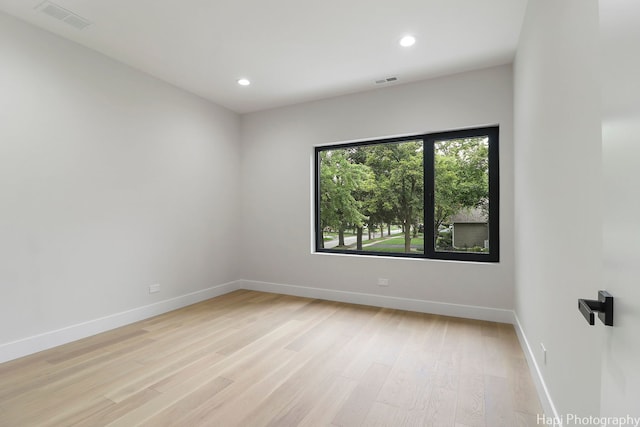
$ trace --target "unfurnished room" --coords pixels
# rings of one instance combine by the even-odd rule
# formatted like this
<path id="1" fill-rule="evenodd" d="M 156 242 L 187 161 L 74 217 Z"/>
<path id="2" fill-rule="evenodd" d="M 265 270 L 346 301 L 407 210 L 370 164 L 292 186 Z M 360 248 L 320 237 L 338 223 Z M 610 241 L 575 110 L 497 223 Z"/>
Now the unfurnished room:
<path id="1" fill-rule="evenodd" d="M 585 426 L 640 426 L 640 260 L 637 247 L 640 236 L 640 102 L 640 3 L 632 0 L 442 0 L 250 1 L 210 0 L 156 1 L 0 0 L 0 426 L 243 426 L 423 426 L 446 427 Z"/>

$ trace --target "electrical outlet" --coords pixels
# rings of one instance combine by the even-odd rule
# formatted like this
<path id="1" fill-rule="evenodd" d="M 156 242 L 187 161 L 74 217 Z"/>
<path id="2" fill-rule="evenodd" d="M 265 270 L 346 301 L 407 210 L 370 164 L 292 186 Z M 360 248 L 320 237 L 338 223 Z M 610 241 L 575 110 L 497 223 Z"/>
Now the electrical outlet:
<path id="1" fill-rule="evenodd" d="M 151 284 L 153 285 L 149 285 L 149 293 L 156 293 L 160 291 L 160 284 Z"/>
<path id="2" fill-rule="evenodd" d="M 547 363 L 547 350 L 542 342 L 541 344 L 540 342 L 540 346 L 542 350 L 543 360 L 543 364 L 546 365 Z"/>
<path id="3" fill-rule="evenodd" d="M 385 286 L 383 287 L 389 286 L 389 279 L 385 278 L 378 278 L 377 281 L 378 286 Z"/>

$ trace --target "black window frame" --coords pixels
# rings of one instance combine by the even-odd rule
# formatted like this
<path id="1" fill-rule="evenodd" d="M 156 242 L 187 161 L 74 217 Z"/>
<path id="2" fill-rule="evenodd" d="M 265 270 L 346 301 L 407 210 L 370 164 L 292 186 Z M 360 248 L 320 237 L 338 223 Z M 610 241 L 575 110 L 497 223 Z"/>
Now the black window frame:
<path id="1" fill-rule="evenodd" d="M 411 135 L 406 136 L 318 146 L 314 147 L 314 190 L 314 217 L 315 253 L 323 253 L 374 256 L 479 262 L 496 263 L 500 261 L 500 227 L 499 208 L 500 204 L 499 179 L 499 125 Z M 339 249 L 326 249 L 321 247 L 320 198 L 320 153 L 328 150 L 371 145 L 407 142 L 421 140 L 423 144 L 424 202 L 424 253 L 377 252 Z M 435 183 L 434 144 L 441 141 L 468 138 L 486 135 L 489 139 L 488 148 L 489 222 L 488 221 L 490 249 L 489 253 L 477 252 L 456 252 L 436 251 L 434 243 L 434 233 L 433 226 L 425 226 L 434 223 L 434 187 Z M 426 242 L 432 242 L 429 246 Z"/>

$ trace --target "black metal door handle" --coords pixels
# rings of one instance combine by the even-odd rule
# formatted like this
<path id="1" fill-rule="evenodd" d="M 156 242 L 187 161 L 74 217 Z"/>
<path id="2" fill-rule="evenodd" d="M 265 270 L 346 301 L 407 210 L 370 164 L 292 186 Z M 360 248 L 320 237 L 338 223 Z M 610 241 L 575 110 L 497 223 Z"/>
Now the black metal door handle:
<path id="1" fill-rule="evenodd" d="M 597 312 L 600 319 L 606 326 L 613 326 L 613 296 L 606 291 L 602 290 L 598 292 L 598 300 L 578 299 L 578 308 L 590 325 L 594 325 L 595 312 Z"/>

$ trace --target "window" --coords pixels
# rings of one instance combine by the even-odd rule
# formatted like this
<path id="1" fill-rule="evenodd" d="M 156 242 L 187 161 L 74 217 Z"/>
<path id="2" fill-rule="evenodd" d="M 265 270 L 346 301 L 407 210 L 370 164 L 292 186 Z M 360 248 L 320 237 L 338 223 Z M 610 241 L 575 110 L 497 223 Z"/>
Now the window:
<path id="1" fill-rule="evenodd" d="M 316 251 L 321 252 L 494 262 L 499 261 L 498 126 L 317 147 L 315 151 L 315 205 Z"/>

